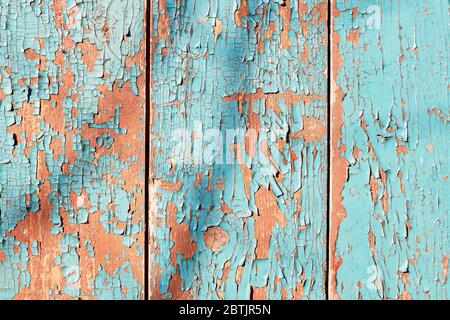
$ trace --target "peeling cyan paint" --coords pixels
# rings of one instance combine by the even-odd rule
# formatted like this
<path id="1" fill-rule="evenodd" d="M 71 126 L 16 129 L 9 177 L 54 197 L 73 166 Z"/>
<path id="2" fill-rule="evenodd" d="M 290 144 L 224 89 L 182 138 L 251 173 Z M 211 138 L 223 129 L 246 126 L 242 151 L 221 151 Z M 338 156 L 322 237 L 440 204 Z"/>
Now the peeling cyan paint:
<path id="1" fill-rule="evenodd" d="M 195 1 L 153 0 L 152 17 L 151 78 L 151 207 L 150 280 L 149 289 L 151 298 L 238 299 L 325 299 L 326 260 L 327 102 L 327 1 L 251 0 Z"/>
<path id="2" fill-rule="evenodd" d="M 330 228 L 330 298 L 337 299 L 450 299 L 450 286 L 447 278 L 448 258 L 450 253 L 449 194 L 448 170 L 450 166 L 448 153 L 449 129 L 448 72 L 448 2 L 439 0 L 419 1 L 352 1 L 336 0 L 333 5 L 332 58 L 332 125 L 331 129 L 332 157 L 331 215 Z"/>
<path id="3" fill-rule="evenodd" d="M 114 279 L 111 288 L 128 291 L 128 293 L 114 294 L 114 298 L 138 299 L 143 297 L 143 255 L 137 244 L 143 245 L 144 207 L 143 195 L 144 185 L 145 76 L 143 72 L 145 65 L 144 2 L 139 0 L 68 0 L 64 1 L 48 0 L 8 0 L 0 2 L 0 299 L 48 298 L 98 298 L 109 297 L 96 293 L 106 288 L 97 286 L 97 279 L 108 275 Z"/>

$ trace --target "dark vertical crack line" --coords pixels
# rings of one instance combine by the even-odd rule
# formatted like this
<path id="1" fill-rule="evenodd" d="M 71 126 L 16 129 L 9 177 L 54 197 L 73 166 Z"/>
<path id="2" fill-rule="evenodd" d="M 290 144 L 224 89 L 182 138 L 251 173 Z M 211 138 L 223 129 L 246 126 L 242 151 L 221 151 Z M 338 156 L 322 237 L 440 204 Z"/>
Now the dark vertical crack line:
<path id="1" fill-rule="evenodd" d="M 147 300 L 149 299 L 149 235 L 149 192 L 150 162 L 150 132 L 151 128 L 150 126 L 151 96 L 150 90 L 151 76 L 151 39 L 152 23 L 151 19 L 152 5 L 152 0 L 146 0 L 145 21 L 145 98 L 145 158 L 144 205 L 144 217 L 145 221 L 144 224 L 145 228 L 144 241 L 144 299 Z"/>
<path id="2" fill-rule="evenodd" d="M 327 231 L 326 250 L 326 266 L 325 289 L 325 294 L 326 300 L 329 300 L 329 290 L 330 259 L 330 222 L 331 214 L 330 210 L 331 206 L 331 193 L 330 195 L 331 187 L 331 119 L 331 78 L 332 74 L 331 65 L 331 37 L 332 27 L 331 16 L 332 0 L 328 0 L 328 6 L 327 23 L 328 27 L 327 48 L 327 193 L 327 220 L 326 227 Z"/>

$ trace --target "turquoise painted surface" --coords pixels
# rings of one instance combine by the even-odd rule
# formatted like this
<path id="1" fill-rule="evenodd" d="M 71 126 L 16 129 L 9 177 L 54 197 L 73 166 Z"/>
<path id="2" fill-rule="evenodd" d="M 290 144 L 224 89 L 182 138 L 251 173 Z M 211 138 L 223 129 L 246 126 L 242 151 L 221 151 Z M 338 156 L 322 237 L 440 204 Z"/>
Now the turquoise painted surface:
<path id="1" fill-rule="evenodd" d="M 346 215 L 338 227 L 334 254 L 337 260 L 341 260 L 333 285 L 334 297 L 346 299 L 392 299 L 403 298 L 426 299 L 450 299 L 450 287 L 447 274 L 450 249 L 449 196 L 449 159 L 448 38 L 448 1 L 337 1 L 335 3 L 333 29 L 339 38 L 338 49 L 333 55 L 334 63 L 342 59 L 335 82 L 343 93 L 341 135 L 333 147 L 343 148 L 341 155 L 347 162 L 348 177 L 341 190 L 331 192 L 341 192 Z"/>
<path id="2" fill-rule="evenodd" d="M 142 72 L 145 65 L 142 52 L 144 36 L 144 2 L 137 0 L 70 0 L 64 1 L 2 0 L 0 6 L 0 299 L 23 298 L 143 298 L 143 255 L 138 253 L 137 244 L 143 245 L 143 215 L 144 165 L 143 144 L 133 142 L 142 141 L 144 133 L 144 99 L 138 95 L 144 92 Z M 105 290 L 114 291 L 113 295 L 105 294 Z"/>
<path id="3" fill-rule="evenodd" d="M 152 182 L 150 293 L 152 298 L 239 299 L 259 298 L 264 299 L 325 299 L 326 255 L 326 170 L 327 18 L 327 1 L 153 1 L 152 54 Z"/>

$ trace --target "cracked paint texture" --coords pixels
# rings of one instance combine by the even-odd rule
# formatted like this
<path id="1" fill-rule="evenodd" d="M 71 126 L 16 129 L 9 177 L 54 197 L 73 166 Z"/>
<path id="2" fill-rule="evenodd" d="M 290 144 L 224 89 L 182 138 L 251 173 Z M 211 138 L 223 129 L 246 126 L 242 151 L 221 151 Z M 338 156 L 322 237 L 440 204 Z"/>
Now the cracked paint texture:
<path id="1" fill-rule="evenodd" d="M 450 285 L 448 279 L 448 258 L 450 253 L 449 188 L 449 155 L 448 151 L 449 131 L 448 69 L 448 1 L 435 0 L 423 1 L 337 1 L 332 4 L 332 76 L 333 80 L 331 120 L 332 166 L 330 244 L 330 298 L 337 299 L 450 299 Z"/>
<path id="2" fill-rule="evenodd" d="M 174 299 L 325 299 L 326 260 L 327 104 L 327 1 L 267 0 L 213 0 L 197 1 L 153 0 L 151 32 L 151 145 L 150 280 L 149 289 L 151 298 Z"/>
<path id="3" fill-rule="evenodd" d="M 145 75 L 144 2 L 139 0 L 39 0 L 2 0 L 0 6 L 0 299 L 138 299 L 143 297 L 143 257 L 142 250 L 144 235 L 144 171 Z"/>
<path id="4" fill-rule="evenodd" d="M 449 107 L 448 94 L 448 1 L 331 0 L 331 66 L 328 66 L 328 0 L 150 0 L 150 46 L 150 140 L 145 142 L 145 1 L 137 0 L 0 0 L 0 299 L 142 299 L 144 295 L 144 247 L 149 246 L 149 297 L 155 299 L 326 299 L 356 299 L 449 299 L 450 293 L 448 278 L 449 245 L 448 170 Z M 145 181 L 145 145 L 150 143 L 150 181 Z M 149 221 L 144 221 L 144 193 L 149 185 Z M 330 166 L 330 218 L 327 222 L 327 172 Z M 331 107 L 327 115 L 327 76 L 331 77 Z M 150 243 L 144 243 L 144 224 L 149 223 Z M 328 140 L 331 146 L 330 164 L 327 159 Z M 331 125 L 328 138 L 327 118 Z"/>

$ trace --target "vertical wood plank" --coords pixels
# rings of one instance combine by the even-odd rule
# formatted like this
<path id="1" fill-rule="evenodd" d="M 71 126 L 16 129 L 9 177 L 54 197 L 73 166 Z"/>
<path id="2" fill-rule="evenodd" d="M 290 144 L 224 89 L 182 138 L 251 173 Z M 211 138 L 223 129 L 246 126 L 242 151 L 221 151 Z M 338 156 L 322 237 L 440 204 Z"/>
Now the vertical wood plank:
<path id="1" fill-rule="evenodd" d="M 421 1 L 354 1 L 334 0 L 332 10 L 332 96 L 331 123 L 332 163 L 331 167 L 330 280 L 330 297 L 348 299 L 449 299 L 450 287 L 447 277 L 450 238 L 448 177 L 449 159 L 448 147 L 449 135 L 448 65 L 448 2 L 439 0 Z"/>
<path id="2" fill-rule="evenodd" d="M 92 0 L 68 1 L 46 0 L 1 1 L 0 9 L 0 299 L 143 299 L 144 215 L 144 185 L 145 73 L 144 1 Z"/>
<path id="3" fill-rule="evenodd" d="M 213 0 L 197 1 L 153 0 L 151 63 L 152 72 L 151 115 L 151 174 L 150 297 L 166 299 L 192 298 L 197 299 L 325 299 L 326 266 L 327 146 L 327 1 L 279 0 L 262 1 L 250 0 Z"/>

